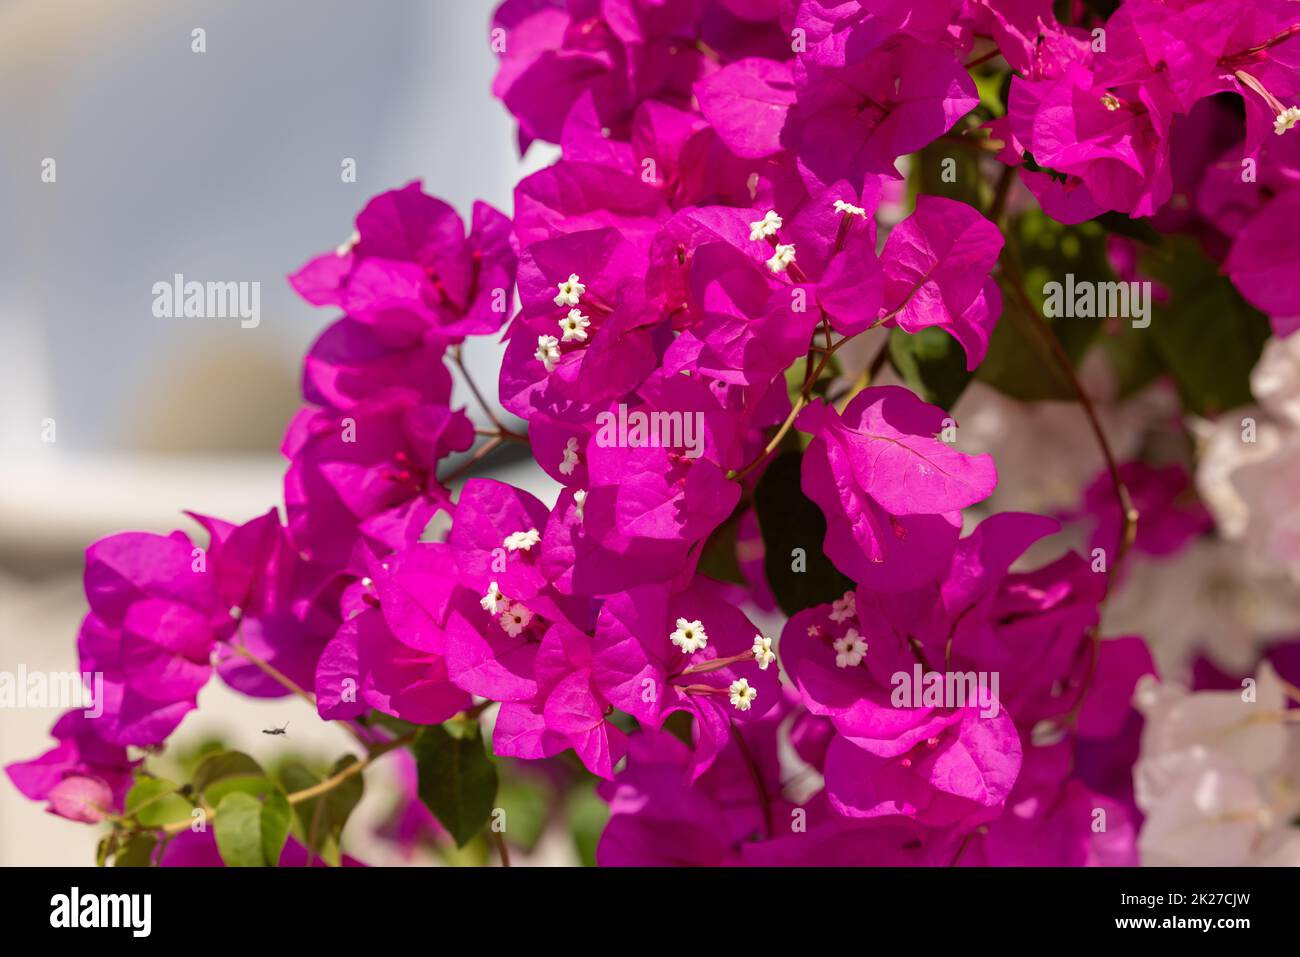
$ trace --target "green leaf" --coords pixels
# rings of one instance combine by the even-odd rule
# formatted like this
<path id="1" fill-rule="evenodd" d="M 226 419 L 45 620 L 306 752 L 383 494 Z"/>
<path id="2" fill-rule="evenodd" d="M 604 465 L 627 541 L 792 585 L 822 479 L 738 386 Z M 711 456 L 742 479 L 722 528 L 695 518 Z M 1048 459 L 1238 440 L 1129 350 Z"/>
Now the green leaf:
<path id="1" fill-rule="evenodd" d="M 891 329 L 888 345 L 890 362 L 905 383 L 924 400 L 945 409 L 951 409 L 973 376 L 966 366 L 966 355 L 960 344 L 950 335 L 938 327 L 930 327 L 911 335 L 900 328 Z"/>
<path id="2" fill-rule="evenodd" d="M 462 737 L 454 736 L 441 726 L 430 726 L 421 731 L 413 746 L 418 768 L 418 791 L 420 798 L 461 848 L 478 833 L 489 819 L 495 801 L 498 781 L 496 768 L 485 753 L 483 742 L 478 734 L 466 734 Z"/>
<path id="3" fill-rule="evenodd" d="M 219 852 L 226 865 L 232 867 L 265 866 L 261 827 L 261 816 L 262 804 L 255 798 L 243 792 L 231 792 L 219 803 L 214 824 L 215 837 Z"/>
<path id="4" fill-rule="evenodd" d="M 741 571 L 737 554 L 737 534 L 743 510 L 739 508 L 716 529 L 705 542 L 697 569 L 699 573 L 716 580 L 745 585 L 745 579 Z"/>
<path id="5" fill-rule="evenodd" d="M 1177 385 L 1187 410 L 1208 416 L 1253 401 L 1249 377 L 1271 332 L 1268 317 L 1248 305 L 1191 238 L 1179 235 L 1142 259 L 1143 272 L 1164 285 L 1170 294 L 1167 302 L 1154 307 L 1149 328 L 1131 329 L 1130 334 L 1148 334 Z"/>
<path id="6" fill-rule="evenodd" d="M 140 834 L 133 837 L 117 850 L 113 859 L 115 867 L 147 867 L 152 865 L 152 855 L 157 842 L 154 834 Z"/>
<path id="7" fill-rule="evenodd" d="M 993 331 L 987 356 L 978 369 L 975 377 L 1011 397 L 1025 401 L 1054 400 L 1072 400 L 1076 397 L 1070 382 L 1026 307 L 1004 280 L 999 280 L 1003 301 L 1003 311 Z"/>
<path id="8" fill-rule="evenodd" d="M 594 783 L 583 783 L 570 793 L 567 803 L 568 828 L 573 837 L 578 854 L 583 866 L 592 867 L 596 865 L 596 849 L 610 815 L 608 805 L 596 794 Z"/>
<path id="9" fill-rule="evenodd" d="M 203 796 L 210 804 L 217 805 L 229 793 L 236 790 L 244 791 L 254 797 L 264 796 L 271 786 L 266 774 L 256 760 L 244 753 L 236 751 L 224 751 L 204 758 L 195 770 L 192 782 L 194 794 Z"/>
<path id="10" fill-rule="evenodd" d="M 825 519 L 819 507 L 804 495 L 800 485 L 801 453 L 782 453 L 768 466 L 755 488 L 755 506 L 765 548 L 765 574 L 781 609 L 788 615 L 808 607 L 838 599 L 855 585 L 824 556 L 823 541 L 826 530 Z M 801 549 L 802 571 L 796 571 L 795 549 Z"/>
<path id="11" fill-rule="evenodd" d="M 227 794 L 218 805 L 214 826 L 216 842 L 223 861 L 231 867 L 273 866 L 277 864 L 289 831 L 291 810 L 285 795 L 278 791 L 271 791 L 263 802 L 243 791 L 234 791 Z"/>
<path id="12" fill-rule="evenodd" d="M 277 866 L 289 833 L 292 817 L 292 809 L 285 795 L 280 790 L 273 790 L 262 804 L 260 820 L 262 848 L 264 860 L 268 866 Z M 218 815 L 217 822 L 221 821 Z"/>
<path id="13" fill-rule="evenodd" d="M 1125 327 L 1119 334 L 1103 337 L 1101 344 L 1115 377 L 1117 389 L 1116 398 L 1126 399 L 1142 389 L 1167 371 L 1164 360 L 1148 330 Z"/>
<path id="14" fill-rule="evenodd" d="M 1101 318 L 1045 318 L 1044 309 L 1048 283 L 1065 283 L 1067 274 L 1074 274 L 1076 282 L 1111 282 L 1115 279 L 1106 254 L 1107 231 L 1093 221 L 1071 226 L 1062 225 L 1034 207 L 1012 222 L 1002 256 L 1002 274 L 1022 274 L 1024 296 L 1004 278 L 999 280 L 1004 309 L 993 331 L 987 356 L 975 376 L 1007 395 L 1024 401 L 1076 399 L 1075 393 L 1029 309 L 1033 309 L 1050 327 L 1072 363 L 1076 365 L 1102 330 Z"/>
<path id="15" fill-rule="evenodd" d="M 980 169 L 979 156 L 969 147 L 978 145 L 982 135 L 972 134 L 967 136 L 970 146 L 942 140 L 935 141 L 915 155 L 913 163 L 913 176 L 910 184 L 913 202 L 916 194 L 939 196 L 964 202 L 978 209 L 986 209 L 992 191 L 987 185 Z"/>
<path id="16" fill-rule="evenodd" d="M 536 778 L 515 773 L 506 775 L 502 781 L 498 792 L 497 803 L 505 812 L 506 833 L 511 843 L 529 851 L 536 846 L 546 822 L 549 805 L 547 792 Z"/>
<path id="17" fill-rule="evenodd" d="M 103 867 L 107 865 L 109 859 L 114 855 L 118 845 L 118 835 L 115 831 L 106 835 L 98 842 L 96 850 L 96 866 Z"/>
<path id="18" fill-rule="evenodd" d="M 145 827 L 159 827 L 171 821 L 187 817 L 192 809 L 191 804 L 178 794 L 178 785 L 162 778 L 140 776 L 127 795 L 124 806 L 125 817 L 133 818 Z"/>
<path id="19" fill-rule="evenodd" d="M 364 776 L 358 773 L 351 776 L 324 795 L 299 802 L 293 806 L 296 822 L 295 833 L 310 851 L 332 863 L 337 863 L 339 856 L 336 852 L 345 826 L 351 814 L 364 795 Z M 339 759 L 324 776 L 317 775 L 299 762 L 290 762 L 280 769 L 279 778 L 284 789 L 289 792 L 306 790 L 357 762 L 356 756 L 348 755 Z"/>

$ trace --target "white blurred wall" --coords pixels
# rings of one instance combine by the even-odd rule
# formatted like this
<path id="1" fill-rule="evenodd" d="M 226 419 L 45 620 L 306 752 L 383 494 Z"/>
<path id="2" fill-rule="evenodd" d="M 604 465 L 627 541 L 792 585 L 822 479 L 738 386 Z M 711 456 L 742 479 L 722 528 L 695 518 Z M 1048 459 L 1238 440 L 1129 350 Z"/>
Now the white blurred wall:
<path id="1" fill-rule="evenodd" d="M 298 367 L 304 350 L 333 315 L 296 300 L 283 276 L 350 235 L 353 217 L 369 196 L 415 178 L 463 210 L 480 197 L 510 212 L 512 187 L 522 173 L 551 159 L 536 148 L 523 164 L 516 157 L 513 122 L 488 91 L 495 63 L 486 42 L 491 0 L 186 0 L 0 0 L 0 444 L 0 669 L 74 670 L 76 626 L 85 608 L 80 594 L 81 548 L 98 536 L 127 527 L 166 531 L 184 524 L 182 506 L 242 521 L 280 501 L 279 438 L 297 402 Z M 0 776 L 0 864 L 88 864 L 94 853 L 90 831 L 41 813 Z M 293 704 L 250 703 L 214 686 L 200 699 L 204 717 L 187 719 L 181 734 L 219 728 L 252 749 L 268 746 L 259 729 L 293 716 L 296 741 L 337 750 L 346 739 Z M 237 320 L 156 319 L 151 286 L 178 271 L 193 279 L 261 282 L 261 324 L 244 330 Z M 0 711 L 0 764 L 45 751 L 55 711 Z M 480 381 L 493 389 L 495 348 L 480 341 L 466 353 Z M 357 183 L 339 179 L 343 157 L 357 160 Z M 191 53 L 191 30 L 206 29 L 207 53 Z M 57 162 L 57 182 L 40 182 L 45 157 Z M 56 442 L 41 441 L 45 419 L 54 419 Z"/>

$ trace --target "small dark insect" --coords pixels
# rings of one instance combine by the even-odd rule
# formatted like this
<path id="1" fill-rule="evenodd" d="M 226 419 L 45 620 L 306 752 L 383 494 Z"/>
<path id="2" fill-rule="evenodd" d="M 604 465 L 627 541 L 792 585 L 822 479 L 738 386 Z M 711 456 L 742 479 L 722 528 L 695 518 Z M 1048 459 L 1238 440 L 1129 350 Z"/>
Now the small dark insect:
<path id="1" fill-rule="evenodd" d="M 286 735 L 286 730 L 289 722 L 286 722 L 283 726 L 276 728 L 263 729 L 262 733 L 269 735 Z"/>

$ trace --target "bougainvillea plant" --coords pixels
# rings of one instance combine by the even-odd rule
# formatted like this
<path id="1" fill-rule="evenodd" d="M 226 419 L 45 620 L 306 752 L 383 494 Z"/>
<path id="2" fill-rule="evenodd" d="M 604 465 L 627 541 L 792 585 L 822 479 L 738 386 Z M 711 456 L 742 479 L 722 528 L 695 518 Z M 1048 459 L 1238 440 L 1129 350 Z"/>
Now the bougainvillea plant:
<path id="1" fill-rule="evenodd" d="M 1291 337 L 1300 319 L 1300 5 L 1288 0 L 506 0 L 486 38 L 500 61 L 492 90 L 517 121 L 520 151 L 554 149 L 557 161 L 516 185 L 512 217 L 481 202 L 463 215 L 413 182 L 370 199 L 344 245 L 311 259 L 288 280 L 304 299 L 336 316 L 305 356 L 302 409 L 286 429 L 283 507 L 240 523 L 194 514 L 186 532 L 113 534 L 87 550 L 81 670 L 103 674 L 102 716 L 70 712 L 53 727 L 54 749 L 6 769 L 15 786 L 56 814 L 102 827 L 101 864 L 347 864 L 342 832 L 373 764 L 396 768 L 403 800 L 382 833 L 399 844 L 528 851 L 537 836 L 519 823 L 519 782 L 545 781 L 545 827 L 597 802 L 594 860 L 602 864 L 1112 865 L 1145 862 L 1300 863 L 1300 775 L 1288 758 L 1298 667 L 1300 353 Z M 358 745 L 327 769 L 293 763 L 270 772 L 242 752 L 209 752 L 177 783 L 155 772 L 157 759 L 213 680 L 258 699 L 298 694 Z M 516 446 L 532 458 L 528 491 L 492 476 L 493 454 Z M 464 353 L 500 354 L 497 382 L 472 382 Z M 457 376 L 482 412 L 451 406 Z"/>

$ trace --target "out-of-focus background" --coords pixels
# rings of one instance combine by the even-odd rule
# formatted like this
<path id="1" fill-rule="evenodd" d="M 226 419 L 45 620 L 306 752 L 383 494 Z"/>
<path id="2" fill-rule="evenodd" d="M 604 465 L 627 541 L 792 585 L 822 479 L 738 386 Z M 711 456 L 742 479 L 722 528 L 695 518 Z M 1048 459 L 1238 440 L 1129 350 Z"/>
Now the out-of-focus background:
<path id="1" fill-rule="evenodd" d="M 164 532 L 186 524 L 183 507 L 241 522 L 280 502 L 283 463 L 277 451 L 284 427 L 297 406 L 300 357 L 333 314 L 298 301 L 284 276 L 347 238 L 366 198 L 415 178 L 463 211 L 479 198 L 510 212 L 513 183 L 552 158 L 536 149 L 519 161 L 511 118 L 489 95 L 495 62 L 486 41 L 493 0 L 187 0 L 0 0 L 0 439 L 0 670 L 75 671 L 75 635 L 85 607 L 80 582 L 84 546 L 104 534 L 129 528 Z M 317 720 L 301 700 L 257 701 L 238 697 L 214 680 L 177 734 L 181 742 L 216 736 L 261 758 L 287 745 L 329 760 L 347 747 L 347 736 Z M 43 813 L 0 775 L 0 864 L 92 864 L 95 837 L 89 828 Z M 261 282 L 261 323 L 244 329 L 238 319 L 155 319 L 152 285 L 179 272 L 188 280 Z M 44 752 L 57 709 L 0 710 L 0 765 Z M 391 852 L 368 841 L 370 825 L 388 808 L 375 786 L 348 828 L 348 850 L 379 863 Z M 465 355 L 480 382 L 494 383 L 497 358 L 488 342 L 477 341 Z M 259 730 L 291 721 L 289 738 L 265 737 Z M 192 52 L 193 30 L 205 30 L 206 53 Z M 355 159 L 356 183 L 342 181 L 342 163 Z M 41 181 L 46 159 L 54 160 L 55 182 Z"/>

